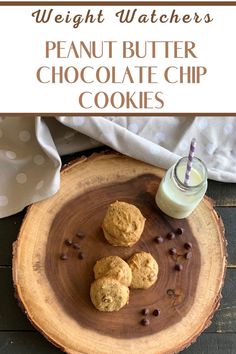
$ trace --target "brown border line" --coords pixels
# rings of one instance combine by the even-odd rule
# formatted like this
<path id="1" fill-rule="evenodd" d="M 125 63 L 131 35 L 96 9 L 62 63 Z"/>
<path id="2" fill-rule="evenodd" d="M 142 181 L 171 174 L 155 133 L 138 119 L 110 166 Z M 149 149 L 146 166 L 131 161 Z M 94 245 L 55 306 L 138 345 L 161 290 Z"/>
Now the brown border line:
<path id="1" fill-rule="evenodd" d="M 93 113 L 95 112 L 87 113 L 81 112 L 67 113 L 63 112 L 55 113 L 34 112 L 26 113 L 1 113 L 0 111 L 0 116 L 11 117 L 22 115 L 26 116 L 43 116 L 47 117 L 58 116 L 83 116 L 87 117 L 92 116 L 102 117 L 109 116 L 124 116 L 147 117 L 158 117 L 162 116 L 164 117 L 169 116 L 186 117 L 188 118 L 198 116 L 209 116 L 213 118 L 216 117 L 222 117 L 235 116 L 236 118 L 236 113 L 229 112 L 227 113 L 203 113 L 205 112 L 197 113 L 192 113 L 194 112 L 188 113 L 176 113 L 172 112 L 168 113 L 169 112 L 157 113 L 144 113 L 146 112 L 140 113 L 132 113 L 128 112 L 116 113 L 106 113 Z"/>
<path id="2" fill-rule="evenodd" d="M 236 6 L 236 1 L 202 1 L 204 2 L 198 1 L 187 1 L 189 2 L 181 1 L 156 1 L 152 2 L 148 1 L 147 2 L 143 1 L 103 1 L 99 2 L 91 1 L 60 1 L 62 2 L 56 1 L 44 1 L 46 2 L 40 1 L 14 1 L 10 2 L 6 1 L 0 1 L 0 6 L 66 6 L 124 6 Z"/>

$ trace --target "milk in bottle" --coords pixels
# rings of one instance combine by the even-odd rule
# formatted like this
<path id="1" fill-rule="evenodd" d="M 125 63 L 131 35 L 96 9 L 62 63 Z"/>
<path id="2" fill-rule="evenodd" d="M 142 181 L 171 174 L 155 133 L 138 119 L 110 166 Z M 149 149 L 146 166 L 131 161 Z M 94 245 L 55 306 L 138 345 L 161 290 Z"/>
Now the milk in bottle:
<path id="1" fill-rule="evenodd" d="M 185 174 L 188 158 L 184 157 L 168 170 L 162 180 L 156 195 L 156 204 L 164 213 L 176 219 L 180 219 L 188 217 L 197 206 L 205 194 L 207 187 L 207 171 L 206 167 L 202 161 L 196 157 L 193 158 L 192 168 L 188 185 L 184 184 Z"/>

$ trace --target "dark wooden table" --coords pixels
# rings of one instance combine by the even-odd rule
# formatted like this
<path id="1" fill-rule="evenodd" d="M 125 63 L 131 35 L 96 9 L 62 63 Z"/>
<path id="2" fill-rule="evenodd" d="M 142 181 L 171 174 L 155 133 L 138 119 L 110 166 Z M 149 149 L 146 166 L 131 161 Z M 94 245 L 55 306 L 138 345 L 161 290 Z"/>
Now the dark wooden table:
<path id="1" fill-rule="evenodd" d="M 222 217 L 225 227 L 228 244 L 228 264 L 225 282 L 222 294 L 223 296 L 220 307 L 213 319 L 212 324 L 197 340 L 197 342 L 193 344 L 182 353 L 187 354 L 236 354 L 236 207 L 236 184 L 227 184 L 211 181 L 210 180 L 207 195 L 213 198 L 216 202 L 216 207 L 217 211 Z M 18 306 L 14 294 L 11 274 L 12 252 L 12 243 L 16 240 L 25 212 L 25 210 L 15 215 L 0 220 L 0 354 L 45 354 L 62 353 L 52 345 L 40 334 L 34 329 L 21 310 Z M 68 156 L 63 158 L 64 163 L 79 156 L 79 154 Z"/>

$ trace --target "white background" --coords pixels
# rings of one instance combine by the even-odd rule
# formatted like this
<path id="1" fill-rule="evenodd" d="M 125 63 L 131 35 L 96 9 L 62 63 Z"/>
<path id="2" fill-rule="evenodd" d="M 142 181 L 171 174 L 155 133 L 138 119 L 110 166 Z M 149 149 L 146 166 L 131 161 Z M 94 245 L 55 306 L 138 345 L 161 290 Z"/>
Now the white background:
<path id="1" fill-rule="evenodd" d="M 139 14 L 150 14 L 154 8 L 158 14 L 169 13 L 175 8 L 179 15 L 188 14 L 193 15 L 196 11 L 200 16 L 209 13 L 215 20 L 209 24 L 202 23 L 174 24 L 149 23 L 145 24 L 119 24 L 114 13 L 126 7 L 105 7 L 51 6 L 0 6 L 0 13 L 1 49 L 0 70 L 0 112 L 18 113 L 22 112 L 53 113 L 115 113 L 144 113 L 160 114 L 173 112 L 198 113 L 236 113 L 235 87 L 236 71 L 236 48 L 235 44 L 236 22 L 236 6 L 160 6 L 136 6 Z M 116 65 L 123 72 L 122 68 L 128 66 L 132 67 L 136 65 L 156 65 L 162 74 L 165 67 L 172 65 L 195 66 L 204 66 L 209 70 L 202 80 L 201 84 L 178 84 L 172 85 L 165 82 L 161 75 L 159 84 L 126 84 L 120 85 L 110 84 L 102 85 L 97 83 L 88 85 L 78 82 L 74 84 L 40 84 L 36 78 L 36 71 L 41 65 L 70 66 L 82 67 L 87 65 L 96 66 L 105 65 L 110 67 Z M 195 41 L 196 47 L 195 52 L 199 58 L 177 59 L 165 59 L 162 54 L 158 59 L 133 59 L 122 60 L 119 49 L 113 58 L 108 60 L 102 59 L 75 58 L 58 59 L 54 56 L 50 59 L 45 59 L 45 41 L 65 41 L 79 43 L 79 41 L 94 41 L 99 42 L 108 40 L 121 41 L 126 40 L 143 42 L 148 41 Z M 105 91 L 109 94 L 115 91 L 163 91 L 165 104 L 162 109 L 115 109 L 110 106 L 101 110 L 94 106 L 89 110 L 83 110 L 78 103 L 78 95 L 85 90 L 96 92 Z M 53 8 L 53 14 L 65 14 L 69 11 L 73 15 L 86 13 L 89 7 L 96 14 L 101 8 L 106 19 L 102 24 L 81 24 L 76 30 L 71 22 L 58 24 L 53 21 L 46 24 L 37 24 L 31 15 L 36 10 Z M 125 8 L 134 9 L 132 5 Z"/>

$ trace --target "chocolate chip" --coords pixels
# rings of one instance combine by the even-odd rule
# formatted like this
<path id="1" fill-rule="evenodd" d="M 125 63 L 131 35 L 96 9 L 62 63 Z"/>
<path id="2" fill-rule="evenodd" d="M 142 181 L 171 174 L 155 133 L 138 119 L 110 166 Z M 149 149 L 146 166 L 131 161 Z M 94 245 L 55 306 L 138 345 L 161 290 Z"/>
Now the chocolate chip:
<path id="1" fill-rule="evenodd" d="M 184 233 L 184 229 L 182 228 L 177 228 L 176 232 L 178 235 L 182 235 Z"/>
<path id="2" fill-rule="evenodd" d="M 159 316 L 160 314 L 160 309 L 155 309 L 153 312 L 154 317 L 155 316 Z"/>
<path id="3" fill-rule="evenodd" d="M 149 309 L 147 308 L 145 308 L 142 310 L 142 314 L 145 316 L 147 316 L 149 313 Z"/>
<path id="4" fill-rule="evenodd" d="M 187 242 L 184 244 L 184 248 L 188 250 L 192 248 L 192 243 L 191 242 Z"/>
<path id="5" fill-rule="evenodd" d="M 68 258 L 67 254 L 61 254 L 60 257 L 61 260 L 67 260 Z"/>
<path id="6" fill-rule="evenodd" d="M 185 255 L 186 260 L 187 259 L 191 259 L 192 257 L 192 252 L 190 251 L 189 253 L 188 251 Z"/>
<path id="7" fill-rule="evenodd" d="M 77 232 L 76 236 L 81 239 L 83 239 L 85 236 L 86 235 L 82 232 Z"/>
<path id="8" fill-rule="evenodd" d="M 175 233 L 174 232 L 170 232 L 167 234 L 167 238 L 170 240 L 173 240 L 175 237 Z"/>
<path id="9" fill-rule="evenodd" d="M 144 318 L 141 320 L 141 324 L 144 326 L 148 326 L 150 323 L 150 321 L 146 318 Z"/>
<path id="10" fill-rule="evenodd" d="M 174 268 L 176 271 L 182 271 L 183 270 L 183 266 L 184 265 L 180 264 L 177 263 Z"/>
<path id="11" fill-rule="evenodd" d="M 175 296 L 175 290 L 173 289 L 169 289 L 167 290 L 167 294 L 170 298 L 171 297 Z"/>
<path id="12" fill-rule="evenodd" d="M 64 243 L 68 246 L 71 246 L 73 242 L 71 240 L 67 239 L 66 239 Z"/>
<path id="13" fill-rule="evenodd" d="M 170 248 L 169 251 L 170 256 L 171 255 L 175 255 L 177 252 L 176 248 Z"/>
<path id="14" fill-rule="evenodd" d="M 74 249 L 80 249 L 80 245 L 77 243 L 73 243 L 72 245 Z"/>
<path id="15" fill-rule="evenodd" d="M 154 238 L 154 241 L 159 244 L 162 243 L 163 243 L 164 239 L 162 238 L 164 237 L 158 236 Z"/>
<path id="16" fill-rule="evenodd" d="M 79 252 L 78 254 L 78 258 L 81 259 L 81 260 L 85 258 L 85 256 L 83 252 Z"/>

